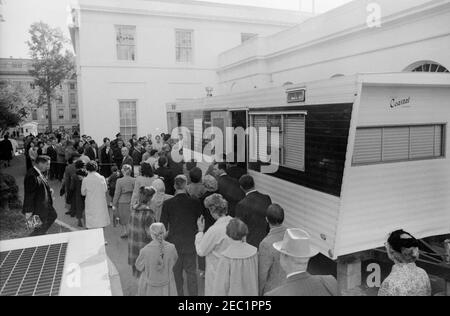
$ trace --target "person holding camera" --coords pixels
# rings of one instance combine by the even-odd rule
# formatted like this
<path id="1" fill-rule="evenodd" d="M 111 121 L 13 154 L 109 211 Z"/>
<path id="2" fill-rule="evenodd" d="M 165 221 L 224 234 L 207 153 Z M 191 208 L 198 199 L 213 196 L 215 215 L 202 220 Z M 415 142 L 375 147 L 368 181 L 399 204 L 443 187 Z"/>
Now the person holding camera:
<path id="1" fill-rule="evenodd" d="M 24 199 L 23 212 L 25 215 L 30 228 L 33 228 L 33 232 L 29 236 L 36 236 L 45 235 L 57 218 L 57 214 L 53 206 L 53 192 L 49 184 L 47 179 L 44 175 L 49 171 L 51 159 L 47 156 L 38 156 L 35 160 L 33 168 L 29 169 L 24 180 Z"/>

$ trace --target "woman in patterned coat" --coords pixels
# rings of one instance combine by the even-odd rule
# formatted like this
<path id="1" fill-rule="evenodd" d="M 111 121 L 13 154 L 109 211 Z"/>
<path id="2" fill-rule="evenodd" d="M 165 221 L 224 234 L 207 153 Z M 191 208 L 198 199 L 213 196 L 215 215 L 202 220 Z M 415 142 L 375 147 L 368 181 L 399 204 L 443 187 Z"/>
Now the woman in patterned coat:
<path id="1" fill-rule="evenodd" d="M 419 257 L 419 243 L 412 235 L 402 230 L 398 230 L 390 234 L 389 238 L 385 245 L 387 250 L 388 256 L 394 263 L 391 273 L 382 284 L 378 296 L 431 296 L 431 285 L 429 277 L 426 272 L 415 264 Z"/>
<path id="2" fill-rule="evenodd" d="M 142 249 L 151 242 L 151 240 L 146 231 L 146 226 L 156 221 L 154 212 L 150 206 L 152 199 L 156 192 L 153 188 L 145 187 L 141 187 L 139 190 L 139 201 L 132 209 L 128 229 L 129 229 L 128 236 L 128 248 L 129 252 L 128 257 L 128 262 L 133 271 L 133 276 L 139 278 L 141 273 L 135 268 L 136 261 Z"/>

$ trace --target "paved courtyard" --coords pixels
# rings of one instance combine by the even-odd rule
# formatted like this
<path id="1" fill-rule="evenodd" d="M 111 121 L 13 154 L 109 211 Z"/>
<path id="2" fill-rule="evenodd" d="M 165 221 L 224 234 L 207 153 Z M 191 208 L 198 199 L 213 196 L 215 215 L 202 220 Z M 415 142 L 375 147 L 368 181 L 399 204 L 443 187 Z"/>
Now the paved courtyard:
<path id="1" fill-rule="evenodd" d="M 105 229 L 105 238 L 108 243 L 106 247 L 107 254 L 118 270 L 121 280 L 122 288 L 124 296 L 135 296 L 137 293 L 137 282 L 132 275 L 131 269 L 128 263 L 128 241 L 120 238 L 121 232 L 120 228 L 115 228 L 111 225 Z M 59 196 L 61 184 L 59 181 L 52 181 L 51 186 L 55 193 L 54 196 L 54 202 L 55 208 L 58 214 L 58 218 L 56 224 L 50 229 L 50 233 L 66 232 L 69 230 L 75 231 L 81 229 L 77 227 L 77 220 L 69 216 L 65 215 L 66 211 L 64 198 Z M 25 174 L 25 164 L 24 157 L 18 156 L 12 162 L 11 167 L 1 170 L 15 177 L 19 186 L 20 194 L 20 198 L 23 199 L 23 182 Z M 199 281 L 199 294 L 201 295 L 204 291 L 202 282 Z"/>
<path id="2" fill-rule="evenodd" d="M 106 248 L 108 256 L 115 265 L 120 275 L 124 296 L 134 296 L 137 292 L 137 284 L 132 275 L 131 270 L 127 263 L 128 245 L 126 240 L 120 239 L 120 229 L 110 226 L 105 229 L 105 238 L 109 244 Z M 57 210 L 58 216 L 57 224 L 64 225 L 63 230 L 67 232 L 67 228 L 71 230 L 78 230 L 77 224 L 77 220 L 66 215 L 64 199 L 58 195 L 61 184 L 59 181 L 52 181 L 51 186 L 55 192 L 54 199 L 55 209 Z M 1 171 L 12 175 L 16 178 L 20 191 L 20 197 L 23 198 L 23 181 L 25 174 L 25 164 L 23 156 L 19 156 L 13 160 L 11 167 Z M 61 228 L 55 226 L 51 230 L 55 232 Z"/>

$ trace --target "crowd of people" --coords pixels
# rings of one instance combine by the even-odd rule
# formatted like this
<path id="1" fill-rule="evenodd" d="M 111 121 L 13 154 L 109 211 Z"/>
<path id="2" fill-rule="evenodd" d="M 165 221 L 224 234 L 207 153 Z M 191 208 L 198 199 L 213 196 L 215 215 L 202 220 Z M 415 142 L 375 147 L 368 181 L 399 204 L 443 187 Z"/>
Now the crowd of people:
<path id="1" fill-rule="evenodd" d="M 65 197 L 68 216 L 77 217 L 79 226 L 89 229 L 102 228 L 112 225 L 120 227 L 121 238 L 128 241 L 128 262 L 138 285 L 138 296 L 197 296 L 199 292 L 198 280 L 204 280 L 205 296 L 338 296 L 337 280 L 332 276 L 317 276 L 308 273 L 308 262 L 319 253 L 312 247 L 310 234 L 302 229 L 286 227 L 283 207 L 273 203 L 271 197 L 258 191 L 253 178 L 240 166 L 222 162 L 213 162 L 205 172 L 193 161 L 175 162 L 171 154 L 175 141 L 168 134 L 138 138 L 134 135 L 128 142 L 119 133 L 112 142 L 106 137 L 100 147 L 88 136 L 48 135 L 25 139 L 28 172 L 25 178 L 25 191 L 24 212 L 28 218 L 38 215 L 42 223 L 31 235 L 44 235 L 56 218 L 52 200 L 52 193 L 48 180 L 61 181 L 60 195 Z M 414 263 L 418 257 L 418 244 L 413 235 L 398 230 L 390 235 L 386 245 L 390 257 L 395 263 L 392 273 L 382 286 L 379 295 L 431 295 L 430 278 Z M 199 269 L 202 277 L 198 278 Z"/>

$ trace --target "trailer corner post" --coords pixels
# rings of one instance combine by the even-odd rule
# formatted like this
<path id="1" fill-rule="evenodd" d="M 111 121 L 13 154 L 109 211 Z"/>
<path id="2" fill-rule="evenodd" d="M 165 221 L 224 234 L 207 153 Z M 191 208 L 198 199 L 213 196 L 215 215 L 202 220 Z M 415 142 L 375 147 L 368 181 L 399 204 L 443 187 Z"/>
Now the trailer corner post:
<path id="1" fill-rule="evenodd" d="M 445 262 L 449 264 L 450 264 L 450 239 L 448 239 L 444 241 L 445 257 Z"/>
<path id="2" fill-rule="evenodd" d="M 339 259 L 337 263 L 337 277 L 339 292 L 342 296 L 344 296 L 351 291 L 357 289 L 361 287 L 362 283 L 361 259 L 357 258 L 350 260 L 348 258 L 345 260 Z"/>

